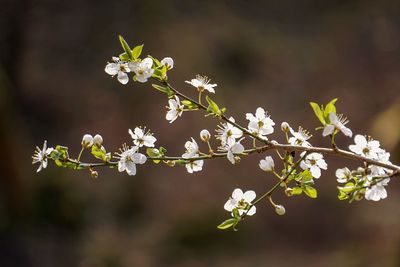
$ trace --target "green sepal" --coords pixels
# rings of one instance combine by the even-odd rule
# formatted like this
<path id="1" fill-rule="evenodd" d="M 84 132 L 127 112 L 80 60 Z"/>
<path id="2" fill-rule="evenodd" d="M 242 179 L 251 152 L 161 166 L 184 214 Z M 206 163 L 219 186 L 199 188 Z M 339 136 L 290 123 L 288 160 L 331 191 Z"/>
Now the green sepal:
<path id="1" fill-rule="evenodd" d="M 236 218 L 232 218 L 228 219 L 224 221 L 216 227 L 219 229 L 224 230 L 231 228 L 233 228 L 238 224 L 239 220 Z"/>
<path id="2" fill-rule="evenodd" d="M 156 78 L 160 80 L 166 80 L 167 66 L 165 65 L 160 65 L 159 67 L 155 68 L 153 73 L 152 77 Z"/>
<path id="3" fill-rule="evenodd" d="M 91 154 L 95 157 L 102 160 L 102 161 L 106 162 L 110 161 L 111 157 L 111 153 L 107 153 L 104 147 L 103 146 L 99 147 L 95 145 L 93 145 L 91 150 Z"/>
<path id="4" fill-rule="evenodd" d="M 134 59 L 132 53 L 132 51 L 128 44 L 125 40 L 120 34 L 119 36 L 119 40 L 121 44 L 122 47 L 130 60 L 133 60 Z"/>
<path id="5" fill-rule="evenodd" d="M 160 157 L 163 155 L 160 152 L 160 150 L 155 148 L 147 148 L 146 150 L 146 154 L 150 157 L 155 158 Z M 157 164 L 161 161 L 159 160 L 154 160 L 152 161 Z"/>
<path id="6" fill-rule="evenodd" d="M 314 187 L 308 186 L 303 186 L 302 189 L 303 191 L 308 197 L 313 198 L 317 198 L 317 191 Z"/>

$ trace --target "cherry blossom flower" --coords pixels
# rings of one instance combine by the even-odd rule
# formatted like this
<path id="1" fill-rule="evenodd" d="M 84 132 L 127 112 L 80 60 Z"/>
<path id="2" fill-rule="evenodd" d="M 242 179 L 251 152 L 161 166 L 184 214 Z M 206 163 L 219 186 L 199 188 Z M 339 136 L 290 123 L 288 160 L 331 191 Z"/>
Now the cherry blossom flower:
<path id="1" fill-rule="evenodd" d="M 256 207 L 251 205 L 251 202 L 256 198 L 256 194 L 254 191 L 250 190 L 243 193 L 242 189 L 237 188 L 233 191 L 232 195 L 229 199 L 224 205 L 224 209 L 231 213 L 233 217 L 233 210 L 236 209 L 241 217 L 244 214 L 251 216 L 255 214 L 256 212 Z"/>
<path id="2" fill-rule="evenodd" d="M 187 168 L 188 173 L 198 172 L 201 171 L 204 163 L 204 160 L 196 160 L 194 161 L 190 161 L 189 163 L 185 164 L 186 170 Z"/>
<path id="3" fill-rule="evenodd" d="M 300 166 L 303 170 L 307 170 L 306 169 L 310 170 L 312 176 L 317 179 L 320 178 L 321 174 L 321 169 L 327 170 L 327 164 L 323 158 L 323 155 L 319 153 L 314 153 L 313 153 L 308 154 L 302 162 L 301 160 Z M 304 155 L 304 152 L 301 154 Z"/>
<path id="4" fill-rule="evenodd" d="M 160 65 L 166 65 L 167 69 L 169 70 L 173 68 L 174 66 L 174 62 L 172 58 L 170 57 L 164 57 L 166 58 L 162 59 L 160 63 L 162 64 Z"/>
<path id="5" fill-rule="evenodd" d="M 129 148 L 125 144 L 121 150 L 121 153 L 117 153 L 117 157 L 115 158 L 119 159 L 118 164 L 118 172 L 124 172 L 125 170 L 128 175 L 132 176 L 136 174 L 136 164 L 143 164 L 145 163 L 147 159 L 145 155 L 137 152 L 139 148 L 140 147 L 134 146 Z"/>
<path id="6" fill-rule="evenodd" d="M 340 183 L 345 183 L 349 181 L 352 177 L 351 171 L 346 167 L 339 169 L 337 169 L 335 175 L 336 173 L 337 181 Z"/>
<path id="7" fill-rule="evenodd" d="M 228 123 L 221 123 L 221 125 L 218 125 L 218 129 L 216 131 L 217 133 L 216 138 L 220 140 L 221 141 L 221 145 L 224 146 L 227 144 L 231 144 L 235 143 L 238 138 L 242 137 L 243 133 L 240 129 Z M 235 122 L 234 118 L 230 117 L 229 119 L 231 122 Z"/>
<path id="8" fill-rule="evenodd" d="M 48 160 L 47 159 L 52 151 L 55 149 L 51 148 L 47 148 L 47 141 L 44 141 L 43 148 L 41 149 L 38 147 L 37 146 L 34 154 L 32 157 L 33 160 L 32 163 L 33 164 L 39 163 L 39 168 L 38 166 L 37 172 L 40 172 L 41 170 L 46 168 L 48 164 Z"/>
<path id="9" fill-rule="evenodd" d="M 387 192 L 385 188 L 385 186 L 387 186 L 390 180 L 391 179 L 387 178 L 379 182 L 372 186 L 367 188 L 365 192 L 365 199 L 375 201 L 379 201 L 379 200 L 387 198 Z"/>
<path id="10" fill-rule="evenodd" d="M 211 81 L 208 77 L 204 76 L 196 75 L 196 77 L 195 79 L 191 79 L 191 81 L 184 81 L 189 84 L 190 84 L 198 89 L 199 92 L 203 92 L 205 90 L 209 91 L 211 93 L 215 93 L 214 87 L 218 86 L 216 85 L 218 84 L 210 84 L 209 82 Z"/>
<path id="11" fill-rule="evenodd" d="M 274 161 L 272 157 L 270 156 L 266 156 L 265 159 L 260 160 L 259 165 L 260 169 L 264 171 L 269 172 L 274 170 Z"/>
<path id="12" fill-rule="evenodd" d="M 220 151 L 227 152 L 227 157 L 229 161 L 233 164 L 235 164 L 238 159 L 234 156 L 244 152 L 244 146 L 240 143 L 243 138 L 237 142 L 233 143 L 229 143 L 225 144 L 225 146 L 219 148 Z"/>
<path id="13" fill-rule="evenodd" d="M 130 63 L 130 67 L 134 72 L 136 76 L 136 80 L 142 83 L 143 83 L 147 82 L 148 78 L 149 78 L 153 75 L 154 71 L 154 69 L 152 69 L 153 61 L 151 58 L 146 58 L 139 62 L 134 62 Z"/>
<path id="14" fill-rule="evenodd" d="M 371 139 L 367 140 L 365 136 L 360 135 L 356 135 L 354 139 L 355 143 L 355 145 L 350 145 L 349 148 L 351 151 L 367 158 L 374 159 L 378 159 L 378 154 L 382 153 L 383 152 L 378 141 Z"/>
<path id="15" fill-rule="evenodd" d="M 128 65 L 125 61 L 121 61 L 118 57 L 112 57 L 112 58 L 114 62 L 108 63 L 105 68 L 105 72 L 113 77 L 116 75 L 118 80 L 121 84 L 127 84 L 129 80 L 128 74 L 131 70 Z"/>
<path id="16" fill-rule="evenodd" d="M 305 130 L 303 128 L 299 127 L 299 129 L 296 133 L 290 126 L 289 129 L 290 132 L 293 136 L 288 139 L 288 142 L 292 145 L 302 146 L 307 147 L 311 147 L 311 145 L 307 140 L 311 138 L 313 136 Z"/>
<path id="17" fill-rule="evenodd" d="M 171 123 L 177 119 L 178 117 L 182 115 L 184 107 L 180 102 L 179 98 L 175 95 L 175 99 L 170 99 L 168 103 L 169 103 L 169 107 L 166 108 L 169 109 L 169 110 L 166 115 L 166 119 Z"/>
<path id="18" fill-rule="evenodd" d="M 128 132 L 131 136 L 133 140 L 133 142 L 136 146 L 141 147 L 145 146 L 148 147 L 152 147 L 156 146 L 153 144 L 158 140 L 149 132 L 145 132 L 145 128 L 136 127 L 133 132 L 130 128 L 128 131 Z"/>
<path id="19" fill-rule="evenodd" d="M 262 108 L 258 107 L 254 116 L 251 112 L 246 114 L 246 119 L 249 120 L 248 128 L 252 133 L 256 134 L 261 137 L 266 138 L 266 135 L 268 135 L 274 132 L 274 128 L 273 127 L 275 124 L 273 120 L 268 116 L 266 111 Z"/>
<path id="20" fill-rule="evenodd" d="M 345 136 L 352 137 L 352 133 L 351 129 L 350 129 L 345 126 L 349 121 L 341 115 L 337 116 L 334 112 L 330 112 L 332 113 L 329 113 L 330 124 L 325 125 L 322 135 L 327 136 L 333 134 L 338 131 L 341 131 Z"/>
<path id="21" fill-rule="evenodd" d="M 196 141 L 192 138 L 191 137 L 192 141 L 188 141 L 185 143 L 185 147 L 186 151 L 182 156 L 183 157 L 181 158 L 188 159 L 198 156 L 199 152 L 199 147 Z"/>

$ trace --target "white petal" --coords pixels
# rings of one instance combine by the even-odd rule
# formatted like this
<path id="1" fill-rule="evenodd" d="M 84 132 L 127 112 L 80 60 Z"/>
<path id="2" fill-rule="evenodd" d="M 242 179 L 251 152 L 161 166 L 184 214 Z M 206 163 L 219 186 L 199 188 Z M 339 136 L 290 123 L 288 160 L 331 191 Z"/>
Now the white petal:
<path id="1" fill-rule="evenodd" d="M 250 204 L 256 197 L 256 193 L 254 191 L 250 190 L 248 191 L 246 191 L 243 196 L 243 199 Z"/>
<path id="2" fill-rule="evenodd" d="M 330 123 L 336 125 L 338 123 L 338 119 L 337 115 L 333 112 L 330 112 L 329 115 Z"/>
<path id="3" fill-rule="evenodd" d="M 144 164 L 146 162 L 147 158 L 144 154 L 139 153 L 135 153 L 134 155 L 133 153 L 133 159 L 134 163 L 139 164 Z"/>
<path id="4" fill-rule="evenodd" d="M 224 209 L 230 212 L 234 209 L 237 203 L 238 202 L 234 199 L 231 198 L 225 203 L 224 208 Z"/>
<path id="5" fill-rule="evenodd" d="M 240 188 L 236 188 L 233 192 L 232 194 L 232 198 L 238 201 L 241 201 L 239 200 L 243 199 L 243 195 L 244 195 L 242 190 Z"/>
<path id="6" fill-rule="evenodd" d="M 113 76 L 117 74 L 119 70 L 119 68 L 118 64 L 114 63 L 108 63 L 105 68 L 105 72 L 108 74 Z"/>
<path id="7" fill-rule="evenodd" d="M 321 174 L 321 171 L 319 167 L 315 166 L 311 166 L 310 169 L 310 171 L 313 177 L 317 179 L 320 178 Z"/>
<path id="8" fill-rule="evenodd" d="M 153 60 L 150 58 L 146 58 L 141 62 L 142 66 L 144 66 L 144 67 L 149 69 L 151 68 L 153 64 Z"/>
<path id="9" fill-rule="evenodd" d="M 234 155 L 231 151 L 230 149 L 227 154 L 227 157 L 229 161 L 233 164 L 235 164 L 235 160 Z"/>
<path id="10" fill-rule="evenodd" d="M 252 206 L 247 213 L 248 216 L 251 216 L 255 214 L 256 212 L 256 206 Z"/>
<path id="11" fill-rule="evenodd" d="M 118 81 L 122 84 L 127 84 L 129 80 L 129 78 L 127 74 L 127 73 L 120 71 L 118 71 L 118 78 L 117 76 Z"/>
<path id="12" fill-rule="evenodd" d="M 346 128 L 348 127 L 343 126 L 341 129 L 342 132 L 345 136 L 352 137 L 352 133 L 353 134 L 351 130 L 352 129 Z"/>
<path id="13" fill-rule="evenodd" d="M 150 135 L 145 135 L 143 139 L 144 139 L 144 145 L 148 147 L 154 147 L 154 144 L 157 140 L 154 136 Z"/>
<path id="14" fill-rule="evenodd" d="M 118 171 L 121 172 L 125 171 L 125 163 L 121 161 L 119 161 L 118 164 Z"/>
<path id="15" fill-rule="evenodd" d="M 365 137 L 365 136 L 360 135 L 356 135 L 354 139 L 356 145 L 364 147 L 367 145 L 367 141 Z"/>
<path id="16" fill-rule="evenodd" d="M 126 162 L 126 171 L 128 175 L 133 176 L 136 174 L 136 164 L 132 162 Z"/>
<path id="17" fill-rule="evenodd" d="M 324 137 L 329 135 L 333 133 L 335 128 L 333 125 L 326 125 L 324 128 L 322 135 L 324 136 Z"/>

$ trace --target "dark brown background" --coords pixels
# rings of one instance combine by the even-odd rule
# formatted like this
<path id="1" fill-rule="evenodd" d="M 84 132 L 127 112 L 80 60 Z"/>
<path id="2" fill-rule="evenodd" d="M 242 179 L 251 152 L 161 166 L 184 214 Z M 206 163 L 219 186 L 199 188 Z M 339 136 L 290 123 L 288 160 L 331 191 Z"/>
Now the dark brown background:
<path id="1" fill-rule="evenodd" d="M 107 170 L 101 171 L 98 180 L 92 180 L 86 172 L 79 173 L 50 166 L 38 175 L 30 164 L 34 147 L 47 139 L 50 145 L 65 144 L 76 155 L 81 137 L 85 133 L 101 133 L 109 150 L 115 151 L 124 142 L 131 141 L 126 129 L 145 124 L 156 134 L 159 144 L 168 148 L 171 154 L 182 154 L 184 142 L 204 128 L 214 130 L 216 121 L 196 113 L 186 114 L 171 125 L 164 119 L 166 99 L 147 84 L 130 83 L 124 87 L 104 73 L 105 63 L 121 51 L 116 35 L 121 34 L 132 44 L 145 44 L 144 53 L 160 58 L 171 55 L 177 64 L 170 74 L 171 82 L 189 95 L 195 91 L 184 82 L 199 73 L 210 76 L 218 85 L 215 98 L 242 124 L 246 123 L 244 114 L 261 106 L 267 109 L 278 126 L 284 119 L 295 127 L 300 124 L 311 131 L 318 123 L 307 104 L 311 100 L 324 103 L 337 96 L 339 110 L 351 119 L 349 126 L 355 133 L 370 134 L 392 153 L 392 161 L 399 163 L 400 65 L 400 1 L 89 1 L 1 0 L 0 5 L 0 230 L 0 266 L 195 266 L 400 266 L 400 188 L 396 179 L 390 183 L 388 199 L 377 203 L 366 201 L 350 204 L 337 200 L 334 169 L 347 164 L 354 168 L 354 163 L 328 158 L 330 167 L 318 181 L 319 199 L 313 200 L 303 197 L 287 198 L 280 192 L 275 197 L 277 202 L 286 205 L 287 215 L 278 218 L 267 203 L 259 206 L 257 214 L 240 226 L 240 232 L 219 232 L 215 226 L 229 215 L 221 208 L 234 188 L 253 189 L 260 195 L 275 179 L 257 169 L 259 156 L 250 156 L 234 167 L 226 160 L 206 161 L 203 173 L 188 175 L 184 168 L 146 165 L 139 168 L 137 176 L 133 177 Z M 315 145 L 327 145 L 318 132 L 312 140 Z M 344 148 L 352 141 L 340 135 L 338 142 Z M 278 129 L 273 137 L 282 140 Z"/>

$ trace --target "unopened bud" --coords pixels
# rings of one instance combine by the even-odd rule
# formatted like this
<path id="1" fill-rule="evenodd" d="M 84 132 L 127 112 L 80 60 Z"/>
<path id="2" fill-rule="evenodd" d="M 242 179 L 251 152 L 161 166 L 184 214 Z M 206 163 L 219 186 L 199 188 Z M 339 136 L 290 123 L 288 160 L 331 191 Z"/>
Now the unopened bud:
<path id="1" fill-rule="evenodd" d="M 82 147 L 87 148 L 91 147 L 93 144 L 93 139 L 92 135 L 88 134 L 85 134 L 82 139 L 81 143 Z"/>
<path id="2" fill-rule="evenodd" d="M 285 207 L 281 205 L 276 205 L 275 208 L 275 212 L 279 215 L 284 215 L 286 211 L 285 212 Z"/>
<path id="3" fill-rule="evenodd" d="M 103 139 L 101 135 L 97 134 L 93 137 L 93 144 L 97 146 L 97 147 L 101 147 L 103 142 Z"/>
<path id="4" fill-rule="evenodd" d="M 94 170 L 91 170 L 90 174 L 92 178 L 96 179 L 97 177 L 98 179 L 98 172 Z"/>
<path id="5" fill-rule="evenodd" d="M 166 57 L 160 62 L 162 65 L 166 65 L 167 69 L 169 70 L 173 68 L 174 64 L 174 62 L 172 58 L 170 57 Z"/>
<path id="6" fill-rule="evenodd" d="M 205 129 L 203 129 L 200 133 L 200 137 L 202 141 L 207 142 L 210 140 L 211 135 L 209 131 Z"/>
<path id="7" fill-rule="evenodd" d="M 282 131 L 287 133 L 288 132 L 290 131 L 290 125 L 286 122 L 282 122 L 281 125 L 281 129 Z"/>
<path id="8" fill-rule="evenodd" d="M 269 172 L 274 170 L 274 161 L 272 157 L 271 156 L 267 156 L 267 157 L 259 162 L 259 167 L 264 171 L 265 171 Z"/>

